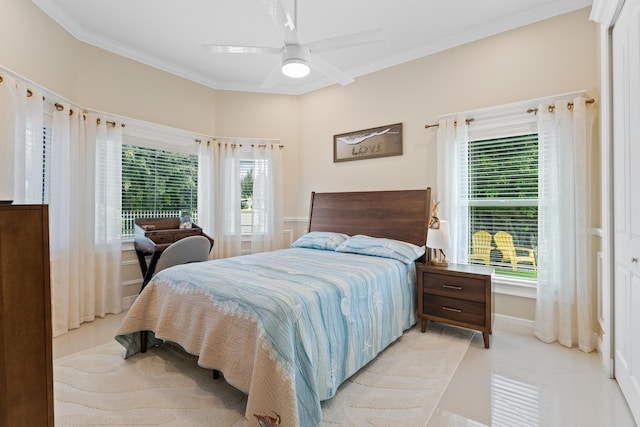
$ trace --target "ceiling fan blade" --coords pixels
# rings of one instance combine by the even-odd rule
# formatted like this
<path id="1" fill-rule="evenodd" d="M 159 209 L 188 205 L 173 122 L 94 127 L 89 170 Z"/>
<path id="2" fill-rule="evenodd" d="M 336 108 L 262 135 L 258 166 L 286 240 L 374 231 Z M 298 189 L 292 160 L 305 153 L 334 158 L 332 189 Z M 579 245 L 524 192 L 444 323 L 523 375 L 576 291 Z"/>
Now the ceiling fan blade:
<path id="1" fill-rule="evenodd" d="M 347 85 L 353 82 L 354 80 L 352 77 L 317 56 L 311 56 L 311 67 L 315 69 L 330 78 L 336 81 L 342 85 Z"/>
<path id="2" fill-rule="evenodd" d="M 265 47 L 247 46 L 218 45 L 202 44 L 203 49 L 212 53 L 250 53 L 273 54 L 278 54 L 282 52 L 280 48 Z"/>
<path id="3" fill-rule="evenodd" d="M 354 46 L 378 42 L 386 40 L 386 34 L 381 28 L 376 30 L 372 30 L 321 40 L 305 44 L 312 53 L 319 53 Z"/>
<path id="4" fill-rule="evenodd" d="M 273 69 L 265 79 L 262 84 L 261 87 L 266 89 L 273 88 L 279 81 L 283 75 L 281 71 L 281 65 L 279 64 L 278 66 Z"/>
<path id="5" fill-rule="evenodd" d="M 284 44 L 299 44 L 297 33 L 297 20 L 296 16 L 297 12 L 297 1 L 294 1 L 294 11 L 291 13 L 285 9 L 282 3 L 282 0 L 261 0 L 272 20 L 278 29 L 283 32 Z"/>

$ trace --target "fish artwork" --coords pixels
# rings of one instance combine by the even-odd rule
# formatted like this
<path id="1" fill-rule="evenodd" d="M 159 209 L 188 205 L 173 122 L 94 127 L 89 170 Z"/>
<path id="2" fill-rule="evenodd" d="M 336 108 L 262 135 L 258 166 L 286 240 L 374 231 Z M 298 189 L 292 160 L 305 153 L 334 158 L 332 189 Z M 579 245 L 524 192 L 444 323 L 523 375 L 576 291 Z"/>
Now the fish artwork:
<path id="1" fill-rule="evenodd" d="M 362 134 L 350 136 L 342 136 L 337 139 L 341 143 L 349 145 L 354 145 L 359 144 L 364 141 L 373 137 L 390 133 L 398 133 L 396 132 L 390 132 L 392 128 L 388 128 L 377 132 L 373 132 L 366 134 Z"/>

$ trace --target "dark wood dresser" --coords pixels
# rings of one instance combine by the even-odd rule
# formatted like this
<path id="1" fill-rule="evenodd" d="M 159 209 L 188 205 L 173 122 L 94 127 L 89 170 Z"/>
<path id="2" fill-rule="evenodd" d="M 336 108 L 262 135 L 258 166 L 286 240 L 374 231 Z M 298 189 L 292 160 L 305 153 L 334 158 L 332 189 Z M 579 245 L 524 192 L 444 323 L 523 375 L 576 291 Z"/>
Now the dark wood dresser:
<path id="1" fill-rule="evenodd" d="M 46 205 L 0 205 L 0 426 L 15 427 L 50 427 L 54 426 L 51 308 L 50 286 L 48 210 Z"/>
<path id="2" fill-rule="evenodd" d="M 489 336 L 492 332 L 492 326 L 494 317 L 493 306 L 493 269 L 481 266 L 452 264 L 446 267 L 437 267 L 427 264 L 417 263 L 418 285 L 418 315 L 421 320 L 421 331 L 425 332 L 428 320 L 446 323 L 481 331 L 483 335 L 485 349 L 489 347 Z"/>

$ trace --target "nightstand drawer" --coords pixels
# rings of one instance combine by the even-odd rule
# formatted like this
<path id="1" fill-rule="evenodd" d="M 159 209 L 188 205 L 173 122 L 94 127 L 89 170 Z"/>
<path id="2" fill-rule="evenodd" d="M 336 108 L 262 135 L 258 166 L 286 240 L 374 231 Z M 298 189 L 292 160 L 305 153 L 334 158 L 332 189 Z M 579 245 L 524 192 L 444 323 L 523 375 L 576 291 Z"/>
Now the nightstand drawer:
<path id="1" fill-rule="evenodd" d="M 422 296 L 423 300 L 424 314 L 450 320 L 484 327 L 485 323 L 485 304 L 453 298 L 444 297 L 431 294 L 425 294 Z"/>
<path id="2" fill-rule="evenodd" d="M 486 288 L 484 280 L 472 278 L 441 274 L 429 272 L 423 272 L 423 292 L 447 297 L 458 298 L 483 303 L 485 302 Z"/>

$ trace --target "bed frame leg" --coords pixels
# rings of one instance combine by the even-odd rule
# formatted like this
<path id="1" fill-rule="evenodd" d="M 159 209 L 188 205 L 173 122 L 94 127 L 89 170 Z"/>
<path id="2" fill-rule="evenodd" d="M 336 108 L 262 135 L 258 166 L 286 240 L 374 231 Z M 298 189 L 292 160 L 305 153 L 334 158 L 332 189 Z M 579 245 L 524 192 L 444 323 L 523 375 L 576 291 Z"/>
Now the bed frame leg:
<path id="1" fill-rule="evenodd" d="M 140 334 L 141 349 L 141 353 L 145 353 L 147 350 L 147 331 L 141 331 Z"/>
<path id="2" fill-rule="evenodd" d="M 215 369 L 213 371 L 213 379 L 219 379 L 220 377 L 220 371 Z"/>

